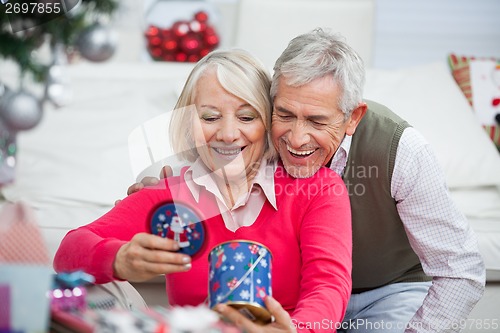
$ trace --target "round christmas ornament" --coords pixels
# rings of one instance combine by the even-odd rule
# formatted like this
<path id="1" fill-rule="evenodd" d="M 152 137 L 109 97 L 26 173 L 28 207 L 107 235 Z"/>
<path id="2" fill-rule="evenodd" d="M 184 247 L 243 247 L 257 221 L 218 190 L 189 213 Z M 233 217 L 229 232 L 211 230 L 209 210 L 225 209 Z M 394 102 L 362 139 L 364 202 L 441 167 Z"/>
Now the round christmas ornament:
<path id="1" fill-rule="evenodd" d="M 27 130 L 36 126 L 41 120 L 43 113 L 41 102 L 33 95 L 23 90 L 16 92 L 8 91 L 1 100 L 0 105 L 0 116 L 9 130 L 14 131 Z"/>
<path id="2" fill-rule="evenodd" d="M 95 62 L 102 62 L 107 60 L 113 56 L 117 46 L 117 36 L 113 30 L 99 23 L 96 23 L 81 32 L 76 42 L 76 45 L 81 55 L 86 59 Z"/>
<path id="3" fill-rule="evenodd" d="M 181 41 L 180 49 L 185 53 L 188 54 L 197 54 L 201 51 L 202 41 L 196 33 L 192 32 L 187 33 Z"/>
<path id="4" fill-rule="evenodd" d="M 179 243 L 180 248 L 179 252 L 192 256 L 198 253 L 203 247 L 205 239 L 205 231 L 203 221 L 198 213 L 189 206 L 176 202 L 172 202 L 163 204 L 154 210 L 151 219 L 151 232 L 156 235 L 174 240 Z"/>
<path id="5" fill-rule="evenodd" d="M 195 62 L 200 59 L 218 46 L 220 42 L 219 36 L 213 24 L 217 21 L 217 12 L 211 3 L 205 1 L 157 1 L 152 4 L 151 8 L 147 11 L 146 20 L 149 25 L 145 32 L 146 46 L 148 52 L 152 59 L 160 61 Z"/>
<path id="6" fill-rule="evenodd" d="M 264 324 L 271 321 L 271 313 L 266 309 L 264 301 L 265 297 L 272 294 L 271 283 L 272 256 L 268 248 L 261 244 L 252 241 L 244 240 L 235 240 L 228 242 L 222 243 L 216 246 L 210 251 L 209 258 L 209 307 L 211 308 L 220 303 L 225 303 L 237 309 L 250 319 L 258 323 Z"/>

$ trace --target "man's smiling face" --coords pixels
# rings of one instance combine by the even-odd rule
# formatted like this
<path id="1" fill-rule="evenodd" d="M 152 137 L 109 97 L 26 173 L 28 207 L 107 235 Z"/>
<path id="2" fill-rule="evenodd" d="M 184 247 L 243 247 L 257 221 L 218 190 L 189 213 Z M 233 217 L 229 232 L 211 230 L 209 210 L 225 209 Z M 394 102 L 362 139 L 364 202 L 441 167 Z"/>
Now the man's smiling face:
<path id="1" fill-rule="evenodd" d="M 274 102 L 272 121 L 272 141 L 279 153 L 287 172 L 295 178 L 303 178 L 310 177 L 330 161 L 341 143 L 346 133 L 350 135 L 354 132 L 357 122 L 353 123 L 350 118 L 346 122 L 343 112 L 337 107 L 342 92 L 340 87 L 329 75 L 299 87 L 294 87 L 287 85 L 285 80 L 281 77 Z"/>

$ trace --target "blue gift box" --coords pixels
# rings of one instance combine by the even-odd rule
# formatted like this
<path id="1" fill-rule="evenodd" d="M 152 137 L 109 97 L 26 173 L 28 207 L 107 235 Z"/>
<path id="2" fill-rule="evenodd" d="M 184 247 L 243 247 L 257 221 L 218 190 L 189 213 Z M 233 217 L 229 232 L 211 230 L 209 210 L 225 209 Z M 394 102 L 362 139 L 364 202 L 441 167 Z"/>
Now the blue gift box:
<path id="1" fill-rule="evenodd" d="M 271 315 L 268 311 L 265 306 L 264 300 L 268 295 L 272 295 L 271 280 L 271 273 L 272 259 L 270 251 L 263 245 L 252 241 L 244 240 L 234 240 L 234 241 L 223 243 L 216 246 L 212 249 L 209 255 L 209 306 L 212 307 L 219 303 L 226 303 L 236 308 L 249 318 L 257 322 L 265 323 L 271 321 Z"/>
<path id="2" fill-rule="evenodd" d="M 50 267 L 39 265 L 17 264 L 7 264 L 1 263 L 0 268 L 0 303 L 0 328 L 6 331 L 13 332 L 35 333 L 48 331 L 50 312 L 49 300 L 46 293 L 51 289 L 53 271 Z"/>

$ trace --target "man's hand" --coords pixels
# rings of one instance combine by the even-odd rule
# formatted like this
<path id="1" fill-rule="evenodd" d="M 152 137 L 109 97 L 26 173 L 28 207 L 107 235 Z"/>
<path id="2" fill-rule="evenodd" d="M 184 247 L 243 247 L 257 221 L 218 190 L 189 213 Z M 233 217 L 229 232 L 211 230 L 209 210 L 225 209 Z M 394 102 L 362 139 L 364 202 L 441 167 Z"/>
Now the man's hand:
<path id="1" fill-rule="evenodd" d="M 123 245 L 117 252 L 113 266 L 116 277 L 125 280 L 133 282 L 139 282 L 148 280 L 159 275 L 188 271 L 191 267 L 191 260 L 190 256 L 176 252 L 179 248 L 178 243 L 170 239 L 146 233 L 139 233 L 134 236 L 131 241 Z"/>
<path id="2" fill-rule="evenodd" d="M 132 184 L 127 190 L 127 196 L 132 194 L 142 189 L 147 186 L 150 186 L 158 184 L 159 180 L 158 178 L 152 177 L 144 177 L 140 182 Z M 166 165 L 161 169 L 159 177 L 162 179 L 172 176 L 173 174 L 172 168 L 170 166 Z M 115 201 L 115 207 L 121 200 L 119 199 Z"/>
<path id="3" fill-rule="evenodd" d="M 270 296 L 265 298 L 265 303 L 267 308 L 275 319 L 275 321 L 266 325 L 259 325 L 253 322 L 242 314 L 237 310 L 225 304 L 219 304 L 215 306 L 215 310 L 225 318 L 231 322 L 237 327 L 247 333 L 295 333 L 297 332 L 289 314 L 283 308 L 280 303 Z"/>
<path id="4" fill-rule="evenodd" d="M 154 177 L 144 177 L 141 181 L 130 186 L 127 190 L 127 195 L 130 195 L 142 189 L 147 186 L 151 186 L 155 185 L 159 183 L 159 179 Z"/>

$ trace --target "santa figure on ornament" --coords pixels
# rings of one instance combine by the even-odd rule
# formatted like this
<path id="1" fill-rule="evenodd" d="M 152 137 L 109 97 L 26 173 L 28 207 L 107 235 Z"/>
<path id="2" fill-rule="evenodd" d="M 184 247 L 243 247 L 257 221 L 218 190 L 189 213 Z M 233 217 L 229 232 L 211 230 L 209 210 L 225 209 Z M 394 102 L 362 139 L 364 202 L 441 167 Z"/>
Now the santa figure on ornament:
<path id="1" fill-rule="evenodd" d="M 187 225 L 181 219 L 178 214 L 175 214 L 171 221 L 170 226 L 166 225 L 165 228 L 169 226 L 169 229 L 167 237 L 177 242 L 181 248 L 188 247 L 190 244 L 187 234 L 192 232 L 191 228 L 187 227 Z"/>

